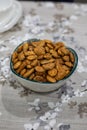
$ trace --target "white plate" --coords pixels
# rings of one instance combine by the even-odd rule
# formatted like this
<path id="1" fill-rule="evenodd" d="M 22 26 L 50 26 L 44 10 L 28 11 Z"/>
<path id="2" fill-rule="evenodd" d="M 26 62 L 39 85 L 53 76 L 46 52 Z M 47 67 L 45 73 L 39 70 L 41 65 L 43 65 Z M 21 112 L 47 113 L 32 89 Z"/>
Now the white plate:
<path id="1" fill-rule="evenodd" d="M 0 33 L 2 33 L 12 28 L 18 21 L 22 15 L 22 8 L 21 4 L 17 1 L 15 1 L 13 6 L 12 9 L 11 13 L 9 14 L 8 18 L 4 18 L 6 19 L 1 23 L 0 29 Z"/>
<path id="2" fill-rule="evenodd" d="M 0 0 L 0 13 L 4 12 L 11 8 L 12 4 L 13 4 L 13 0 Z"/>
<path id="3" fill-rule="evenodd" d="M 0 16 L 0 28 L 1 28 L 7 24 L 13 17 L 15 11 L 16 5 L 14 3 L 13 6 L 12 5 L 11 10 L 7 11 L 4 16 L 3 14 L 1 18 Z"/>

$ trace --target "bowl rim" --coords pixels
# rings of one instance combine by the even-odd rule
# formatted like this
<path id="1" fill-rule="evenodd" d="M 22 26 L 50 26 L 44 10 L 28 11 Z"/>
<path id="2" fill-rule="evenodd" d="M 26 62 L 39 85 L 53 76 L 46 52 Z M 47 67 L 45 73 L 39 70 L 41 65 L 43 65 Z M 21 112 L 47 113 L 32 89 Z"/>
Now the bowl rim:
<path id="1" fill-rule="evenodd" d="M 12 56 L 11 54 L 10 63 L 10 68 L 13 73 L 17 76 L 23 79 L 24 80 L 26 80 L 34 83 L 45 84 L 50 84 L 48 85 L 52 84 L 56 84 L 62 81 L 64 81 L 70 77 L 76 69 L 78 64 L 78 56 L 75 50 L 71 48 L 66 46 L 73 54 L 75 58 L 75 59 L 74 65 L 70 73 L 68 74 L 70 75 L 68 75 L 62 79 L 57 81 L 58 82 L 53 83 L 49 82 L 40 82 L 32 80 L 31 80 L 27 78 L 22 77 L 20 74 L 16 73 L 17 72 L 13 69 Z M 24 41 L 15 48 L 13 52 L 14 52 L 18 49 L 17 48 L 23 44 L 25 43 L 23 42 L 31 42 L 29 43 L 33 42 L 40 41 L 40 39 L 30 39 L 25 41 Z"/>

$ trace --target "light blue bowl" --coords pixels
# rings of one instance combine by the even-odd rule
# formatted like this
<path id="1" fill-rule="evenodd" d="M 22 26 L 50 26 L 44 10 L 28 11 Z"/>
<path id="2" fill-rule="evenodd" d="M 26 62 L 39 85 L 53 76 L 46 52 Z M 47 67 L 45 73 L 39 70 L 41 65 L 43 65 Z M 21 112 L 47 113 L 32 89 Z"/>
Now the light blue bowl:
<path id="1" fill-rule="evenodd" d="M 16 72 L 13 68 L 12 58 L 10 61 L 10 66 L 13 76 L 14 74 L 14 78 L 16 78 L 25 88 L 30 89 L 36 92 L 49 92 L 53 91 L 57 89 L 63 85 L 65 84 L 65 83 L 75 71 L 78 63 L 78 58 L 77 54 L 74 49 L 73 49 L 69 47 L 66 47 L 73 53 L 75 60 L 74 65 L 70 73 L 66 77 L 61 80 L 57 81 L 56 83 L 44 82 L 39 82 L 31 80 L 27 78 L 25 78 L 16 73 Z M 38 39 L 31 39 L 27 41 L 30 43 L 33 41 L 38 41 Z M 18 47 L 24 43 L 25 42 L 22 43 L 18 46 L 17 47 L 14 51 L 17 50 Z"/>

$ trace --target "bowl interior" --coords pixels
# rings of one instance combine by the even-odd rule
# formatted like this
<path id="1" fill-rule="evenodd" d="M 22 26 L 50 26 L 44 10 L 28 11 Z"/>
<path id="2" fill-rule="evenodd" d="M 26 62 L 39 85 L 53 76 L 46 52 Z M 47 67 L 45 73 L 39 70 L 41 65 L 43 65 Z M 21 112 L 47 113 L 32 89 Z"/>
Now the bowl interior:
<path id="1" fill-rule="evenodd" d="M 78 58 L 77 54 L 74 49 L 73 49 L 69 47 L 67 47 L 73 54 L 75 59 L 73 68 L 72 69 L 69 74 L 70 75 L 68 75 L 62 79 L 56 82 L 57 83 L 65 80 L 71 76 L 76 69 L 78 62 Z M 36 82 L 37 83 L 37 81 L 31 80 L 27 78 L 25 78 L 18 74 L 16 72 L 13 68 L 12 58 L 11 56 L 10 63 L 10 67 L 12 72 L 16 75 L 21 78 L 32 82 Z M 14 51 L 16 51 L 18 47 L 24 43 L 25 42 L 29 42 L 30 43 L 35 41 L 39 41 L 39 39 L 32 39 L 22 42 L 19 46 L 18 45 Z M 56 83 L 44 82 L 38 82 L 38 83 L 43 84 L 54 84 Z"/>

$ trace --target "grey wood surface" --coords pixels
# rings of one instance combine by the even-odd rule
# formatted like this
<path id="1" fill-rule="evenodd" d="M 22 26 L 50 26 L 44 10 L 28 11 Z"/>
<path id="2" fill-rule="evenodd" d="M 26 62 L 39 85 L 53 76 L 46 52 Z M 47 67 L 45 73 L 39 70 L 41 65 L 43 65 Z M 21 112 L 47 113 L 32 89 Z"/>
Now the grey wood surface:
<path id="1" fill-rule="evenodd" d="M 54 31 L 50 30 L 50 33 L 49 31 L 45 31 L 44 30 L 43 35 L 37 34 L 33 34 L 33 37 L 49 39 L 53 39 L 54 34 L 58 35 L 59 36 L 63 33 L 63 34 L 67 40 L 65 42 L 69 42 L 69 38 L 74 39 L 74 41 L 70 43 L 66 43 L 66 44 L 73 48 L 77 51 L 79 58 L 79 62 L 84 66 L 82 66 L 84 70 L 83 71 L 81 67 L 78 63 L 78 68 L 74 74 L 67 83 L 64 88 L 63 92 L 68 92 L 66 94 L 62 93 L 61 89 L 51 93 L 42 94 L 38 93 L 36 93 L 26 90 L 19 84 L 14 81 L 13 83 L 11 80 L 10 71 L 8 78 L 4 77 L 4 81 L 2 81 L 0 77 L 0 130 L 25 130 L 24 124 L 33 124 L 36 122 L 40 122 L 41 123 L 38 128 L 38 130 L 43 130 L 45 129 L 45 125 L 49 124 L 49 119 L 48 122 L 42 123 L 41 122 L 40 117 L 40 116 L 44 115 L 45 112 L 50 112 L 51 109 L 48 107 L 48 103 L 51 102 L 55 104 L 61 101 L 61 97 L 62 97 L 62 101 L 66 95 L 67 95 L 71 94 L 69 92 L 73 93 L 77 92 L 78 89 L 82 95 L 82 91 L 83 91 L 87 89 L 87 72 L 86 68 L 84 64 L 86 64 L 87 66 L 87 59 L 84 57 L 87 56 L 87 10 L 84 11 L 83 7 L 87 9 L 87 5 L 69 4 L 62 3 L 51 5 L 49 6 L 44 3 L 25 2 L 21 2 L 23 9 L 23 16 L 19 23 L 14 27 L 10 30 L 2 34 L 0 34 L 0 45 L 4 45 L 10 49 L 8 50 L 2 51 L 0 50 L 0 63 L 5 60 L 1 60 L 3 58 L 9 57 L 9 56 L 14 49 L 17 45 L 18 44 L 14 44 L 14 41 L 10 41 L 12 37 L 16 37 L 13 39 L 19 40 L 16 38 L 23 38 L 25 34 L 30 36 L 29 27 L 25 27 L 22 23 L 24 19 L 25 16 L 30 15 L 33 17 L 37 14 L 41 19 L 43 24 L 47 24 L 47 25 L 52 21 L 56 21 L 57 23 L 61 23 L 61 17 L 66 19 L 67 25 L 67 26 L 63 28 L 68 33 L 65 33 L 58 30 Z M 71 99 L 67 102 L 61 103 L 61 111 L 57 112 L 57 118 L 53 118 L 57 121 L 53 128 L 53 130 L 87 130 L 87 92 L 85 91 L 83 96 L 76 95 L 69 98 Z M 34 103 L 35 99 L 40 99 L 40 103 L 41 109 L 38 111 L 35 110 L 35 106 L 33 110 L 29 111 L 30 107 L 28 103 L 33 101 Z M 2 77 L 2 73 L 1 69 L 2 67 L 7 65 L 2 65 L 4 66 L 0 66 L 0 75 Z M 60 29 L 61 29 L 61 27 L 57 25 L 55 26 Z M 85 83 L 82 88 L 82 84 L 85 80 Z M 63 125 L 67 126 L 68 125 L 70 126 L 68 127 L 63 127 Z M 72 15 L 75 18 L 70 19 Z M 74 104 L 76 101 L 76 104 L 72 105 L 72 101 Z M 57 126 L 59 125 L 63 128 Z M 70 22 L 70 25 L 67 23 Z M 26 130 L 30 130 L 31 129 L 26 129 Z M 54 112 L 54 110 L 51 111 Z"/>

